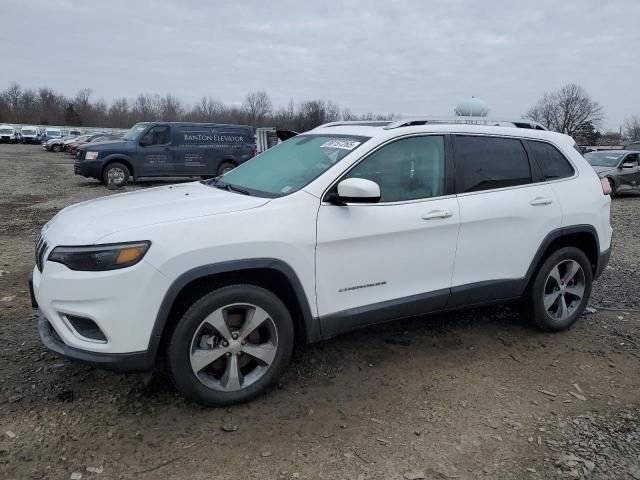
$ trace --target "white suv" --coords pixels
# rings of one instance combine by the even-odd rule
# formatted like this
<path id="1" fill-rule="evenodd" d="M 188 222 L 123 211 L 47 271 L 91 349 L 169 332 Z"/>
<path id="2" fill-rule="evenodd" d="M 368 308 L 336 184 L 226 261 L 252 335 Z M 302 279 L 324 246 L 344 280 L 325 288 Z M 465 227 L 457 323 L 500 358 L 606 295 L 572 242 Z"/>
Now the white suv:
<path id="1" fill-rule="evenodd" d="M 37 245 L 32 282 L 33 301 L 41 311 L 39 327 L 42 340 L 48 348 L 73 359 L 121 371 L 149 371 L 163 358 L 174 384 L 186 397 L 210 405 L 223 405 L 251 399 L 276 381 L 283 371 L 296 342 L 311 342 L 387 320 L 523 298 L 534 324 L 550 332 L 566 329 L 576 321 L 588 302 L 593 281 L 608 263 L 611 237 L 609 195 L 594 170 L 574 148 L 574 140 L 529 123 L 462 122 L 420 119 L 394 122 L 332 123 L 293 138 L 214 180 L 161 187 L 92 200 L 66 208 L 45 225 Z"/>

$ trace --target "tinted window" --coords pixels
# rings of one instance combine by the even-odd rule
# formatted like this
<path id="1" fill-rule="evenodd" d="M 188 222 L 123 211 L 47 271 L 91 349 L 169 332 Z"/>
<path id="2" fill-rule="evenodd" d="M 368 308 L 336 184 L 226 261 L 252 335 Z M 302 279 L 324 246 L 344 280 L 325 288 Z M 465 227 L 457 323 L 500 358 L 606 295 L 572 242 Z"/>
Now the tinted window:
<path id="1" fill-rule="evenodd" d="M 140 142 L 145 146 L 156 145 L 164 145 L 170 143 L 170 126 L 155 126 L 148 131 L 142 138 Z"/>
<path id="2" fill-rule="evenodd" d="M 460 193 L 499 188 L 531 183 L 531 173 L 528 158 L 520 140 L 516 139 L 476 136 L 454 136 L 454 142 L 456 191 Z"/>
<path id="3" fill-rule="evenodd" d="M 565 157 L 553 146 L 547 143 L 532 141 L 526 141 L 529 151 L 539 166 L 544 179 L 548 180 L 569 177 L 574 174 L 574 170 Z"/>
<path id="4" fill-rule="evenodd" d="M 624 164 L 628 164 L 632 165 L 635 167 L 639 166 L 638 165 L 638 155 L 636 154 L 628 154 L 624 159 Z"/>
<path id="5" fill-rule="evenodd" d="M 393 202 L 427 198 L 442 195 L 444 190 L 444 140 L 442 136 L 426 136 L 402 139 L 383 147 L 365 159 L 347 174 L 346 178 L 362 178 L 374 181 L 379 185 L 381 193 L 381 202 Z"/>

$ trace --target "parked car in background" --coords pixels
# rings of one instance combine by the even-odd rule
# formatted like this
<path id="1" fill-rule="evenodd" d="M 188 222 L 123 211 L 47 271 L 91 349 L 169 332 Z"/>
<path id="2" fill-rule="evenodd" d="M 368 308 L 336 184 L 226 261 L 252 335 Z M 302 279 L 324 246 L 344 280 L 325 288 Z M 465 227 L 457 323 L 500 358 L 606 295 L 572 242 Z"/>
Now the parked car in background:
<path id="1" fill-rule="evenodd" d="M 103 133 L 98 133 L 96 134 L 92 134 L 87 136 L 83 136 L 76 141 L 73 141 L 68 144 L 66 151 L 68 151 L 70 155 L 74 156 L 77 155 L 78 149 L 81 146 L 85 144 L 96 140 L 102 138 L 107 135 Z"/>
<path id="2" fill-rule="evenodd" d="M 71 129 L 67 132 L 67 136 L 72 136 L 76 137 L 82 135 L 82 133 L 80 130 L 76 129 Z"/>
<path id="3" fill-rule="evenodd" d="M 50 140 L 56 138 L 60 138 L 62 137 L 62 133 L 60 129 L 56 128 L 45 128 L 45 129 L 40 138 L 41 143 L 45 143 Z"/>
<path id="4" fill-rule="evenodd" d="M 119 142 L 103 142 L 81 146 L 74 169 L 75 174 L 122 186 L 129 182 L 130 177 L 137 179 L 143 177 L 210 177 L 222 175 L 255 156 L 256 148 L 253 128 L 245 125 L 237 125 L 172 122 L 145 122 L 134 125 L 122 138 Z"/>
<path id="5" fill-rule="evenodd" d="M 40 137 L 38 127 L 34 126 L 22 126 L 20 134 L 21 143 L 28 143 L 33 144 L 40 143 Z"/>
<path id="6" fill-rule="evenodd" d="M 63 141 L 63 150 L 68 152 L 70 148 L 70 145 L 74 143 L 80 143 L 85 141 L 89 139 L 93 135 L 89 134 L 84 134 L 86 135 L 82 135 L 76 136 L 70 139 L 66 140 Z"/>
<path id="7" fill-rule="evenodd" d="M 607 180 L 610 186 L 613 195 L 628 192 L 640 192 L 640 152 L 628 150 L 607 150 L 587 153 L 584 156 L 598 174 L 600 178 Z"/>
<path id="8" fill-rule="evenodd" d="M 459 119 L 430 124 L 433 120 L 414 119 L 389 122 L 328 124 L 288 140 L 213 180 L 173 185 L 95 199 L 62 210 L 44 226 L 36 246 L 36 265 L 32 272 L 32 303 L 40 308 L 39 329 L 42 342 L 53 351 L 90 364 L 123 371 L 150 371 L 161 356 L 175 385 L 188 398 L 209 405 L 225 405 L 255 398 L 279 380 L 296 343 L 317 341 L 383 321 L 522 299 L 527 317 L 541 330 L 557 332 L 567 329 L 580 318 L 589 301 L 593 283 L 608 264 L 612 234 L 608 188 L 576 149 L 572 137 L 539 129 L 539 125 L 519 121 L 507 126 L 461 124 Z M 111 152 L 141 153 L 143 165 L 168 167 L 166 149 L 193 141 L 183 136 L 217 135 L 166 124 L 138 125 L 127 138 L 134 145 L 98 144 L 84 150 L 83 162 L 97 162 L 96 172 L 107 171 Z"/>
<path id="9" fill-rule="evenodd" d="M 69 143 L 75 140 L 78 136 L 66 136 L 58 138 L 53 138 L 44 143 L 43 144 L 43 149 L 54 152 L 60 152 L 64 150 L 65 143 Z"/>
<path id="10" fill-rule="evenodd" d="M 2 124 L 0 127 L 0 143 L 18 143 L 19 135 L 18 133 L 12 125 Z"/>

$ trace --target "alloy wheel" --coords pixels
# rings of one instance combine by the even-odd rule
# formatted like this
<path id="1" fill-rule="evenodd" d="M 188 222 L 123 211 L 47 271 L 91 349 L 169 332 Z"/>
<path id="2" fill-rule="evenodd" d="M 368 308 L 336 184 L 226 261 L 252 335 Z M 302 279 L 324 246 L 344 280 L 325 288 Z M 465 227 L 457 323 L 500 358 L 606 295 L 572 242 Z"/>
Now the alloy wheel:
<path id="1" fill-rule="evenodd" d="M 271 317 L 264 309 L 252 304 L 236 303 L 218 309 L 206 317 L 198 327 L 193 335 L 190 347 L 190 363 L 192 371 L 203 384 L 215 390 L 227 392 L 240 390 L 254 383 L 264 376 L 275 359 L 278 346 L 278 333 L 274 322 Z"/>
<path id="2" fill-rule="evenodd" d="M 582 268 L 578 262 L 574 260 L 568 259 L 560 262 L 553 268 L 547 277 L 543 293 L 543 300 L 546 313 L 553 319 L 559 321 L 564 321 L 574 313 L 581 303 L 586 291 L 585 274 Z"/>

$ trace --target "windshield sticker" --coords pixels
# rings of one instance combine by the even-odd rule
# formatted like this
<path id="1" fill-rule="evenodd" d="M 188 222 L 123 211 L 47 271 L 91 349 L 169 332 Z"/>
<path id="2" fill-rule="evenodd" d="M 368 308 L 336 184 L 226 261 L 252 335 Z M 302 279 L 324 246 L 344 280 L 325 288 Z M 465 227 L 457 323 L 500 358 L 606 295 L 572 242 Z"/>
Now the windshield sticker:
<path id="1" fill-rule="evenodd" d="M 343 140 L 330 140 L 321 145 L 321 148 L 334 148 L 352 151 L 354 149 L 361 144 L 361 142 L 353 140 L 341 139 Z"/>
<path id="2" fill-rule="evenodd" d="M 292 190 L 292 187 L 290 186 L 285 186 L 281 191 L 281 193 L 285 194 Z"/>
<path id="3" fill-rule="evenodd" d="M 615 160 L 619 157 L 617 156 L 606 156 L 607 159 Z"/>

